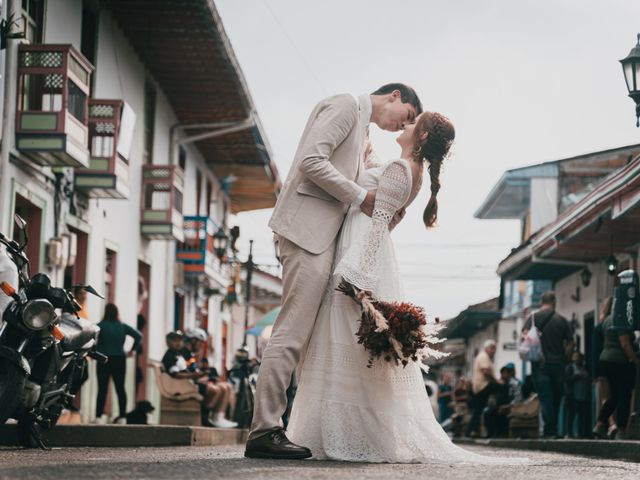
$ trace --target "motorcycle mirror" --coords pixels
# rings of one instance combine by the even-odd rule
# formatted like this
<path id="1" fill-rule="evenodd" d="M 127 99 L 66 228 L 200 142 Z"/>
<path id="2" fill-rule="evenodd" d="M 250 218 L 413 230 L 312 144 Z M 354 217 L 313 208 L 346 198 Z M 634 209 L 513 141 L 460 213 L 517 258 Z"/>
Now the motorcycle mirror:
<path id="1" fill-rule="evenodd" d="M 90 293 L 102 299 L 106 298 L 105 297 L 99 293 L 90 285 L 73 285 L 72 288 L 75 289 L 82 289 L 89 293 Z"/>
<path id="2" fill-rule="evenodd" d="M 27 223 L 20 215 L 16 213 L 14 216 L 15 223 L 18 229 L 22 231 L 24 236 L 24 241 L 22 245 L 20 245 L 19 251 L 21 252 L 24 250 L 28 243 L 28 236 L 26 227 Z"/>
<path id="3" fill-rule="evenodd" d="M 27 223 L 20 215 L 16 213 L 14 216 L 15 223 L 17 227 L 21 230 L 24 230 L 27 224 Z"/>

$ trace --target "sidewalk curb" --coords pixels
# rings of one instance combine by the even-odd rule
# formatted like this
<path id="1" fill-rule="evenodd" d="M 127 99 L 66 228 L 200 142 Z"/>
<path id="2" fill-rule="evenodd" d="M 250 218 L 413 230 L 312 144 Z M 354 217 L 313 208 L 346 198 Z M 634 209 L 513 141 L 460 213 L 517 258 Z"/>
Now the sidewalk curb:
<path id="1" fill-rule="evenodd" d="M 600 458 L 629 460 L 635 462 L 640 462 L 640 442 L 636 441 L 606 440 L 588 440 L 566 439 L 551 440 L 535 439 L 457 439 L 453 439 L 456 444 L 525 450 L 537 450 L 547 452 L 569 454 Z"/>
<path id="2" fill-rule="evenodd" d="M 222 429 L 187 426 L 146 425 L 59 425 L 46 434 L 49 444 L 53 447 L 150 447 L 173 446 L 204 446 L 237 445 L 245 443 L 249 431 L 242 429 Z M 18 446 L 15 424 L 0 426 L 0 446 Z"/>

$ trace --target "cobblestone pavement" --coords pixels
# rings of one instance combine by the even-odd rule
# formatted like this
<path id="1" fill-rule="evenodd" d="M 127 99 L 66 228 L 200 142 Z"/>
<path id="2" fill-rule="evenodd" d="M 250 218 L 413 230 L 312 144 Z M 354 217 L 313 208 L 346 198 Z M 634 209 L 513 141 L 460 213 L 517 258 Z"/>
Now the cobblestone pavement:
<path id="1" fill-rule="evenodd" d="M 244 459 L 242 446 L 227 447 L 191 447 L 116 449 L 98 448 L 69 448 L 41 451 L 0 448 L 0 479 L 150 479 L 170 479 L 177 480 L 214 478 L 298 480 L 313 479 L 448 479 L 534 480 L 553 479 L 571 480 L 576 479 L 640 479 L 640 464 L 616 460 L 597 459 L 543 452 L 491 449 L 474 446 L 467 449 L 475 452 L 508 457 L 528 457 L 534 463 L 523 466 L 423 465 L 360 464 L 323 461 L 273 461 Z"/>

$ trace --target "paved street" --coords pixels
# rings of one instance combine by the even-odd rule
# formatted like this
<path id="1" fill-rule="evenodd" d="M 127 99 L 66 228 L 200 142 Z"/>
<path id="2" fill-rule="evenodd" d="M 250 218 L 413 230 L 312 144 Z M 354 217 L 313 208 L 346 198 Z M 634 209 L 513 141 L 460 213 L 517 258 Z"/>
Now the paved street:
<path id="1" fill-rule="evenodd" d="M 213 478 L 300 480 L 307 479 L 384 479 L 430 479 L 493 479 L 499 478 L 536 480 L 547 479 L 640 479 L 640 464 L 619 461 L 526 451 L 489 449 L 476 447 L 468 447 L 474 452 L 508 456 L 525 456 L 533 460 L 534 464 L 527 466 L 499 466 L 403 465 L 353 464 L 337 462 L 305 461 L 266 461 L 243 459 L 241 447 L 199 447 L 112 449 L 80 448 L 74 449 L 57 449 L 47 452 L 0 448 L 0 479 L 105 479 L 109 478 L 172 479 L 179 480 Z"/>

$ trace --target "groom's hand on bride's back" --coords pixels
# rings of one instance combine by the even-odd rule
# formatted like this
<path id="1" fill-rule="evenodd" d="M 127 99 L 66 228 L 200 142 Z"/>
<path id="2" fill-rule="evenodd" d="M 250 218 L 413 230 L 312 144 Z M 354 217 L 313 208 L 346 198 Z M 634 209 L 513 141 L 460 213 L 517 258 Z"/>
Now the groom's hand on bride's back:
<path id="1" fill-rule="evenodd" d="M 405 208 L 401 208 L 401 209 L 397 211 L 389 224 L 389 231 L 392 231 L 397 225 L 404 217 L 406 213 L 406 209 Z"/>
<path id="2" fill-rule="evenodd" d="M 364 200 L 360 206 L 361 211 L 367 215 L 367 216 L 372 217 L 375 204 L 376 190 L 372 190 L 367 192 L 367 194 Z"/>

